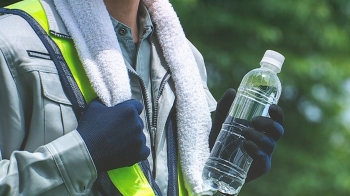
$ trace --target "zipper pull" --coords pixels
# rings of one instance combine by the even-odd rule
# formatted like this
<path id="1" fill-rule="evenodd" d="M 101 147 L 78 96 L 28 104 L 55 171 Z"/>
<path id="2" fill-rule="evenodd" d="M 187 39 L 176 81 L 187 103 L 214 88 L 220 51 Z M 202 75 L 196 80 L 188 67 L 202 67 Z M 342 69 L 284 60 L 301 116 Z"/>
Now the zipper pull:
<path id="1" fill-rule="evenodd" d="M 152 125 L 151 130 L 151 139 L 152 143 L 151 141 L 152 145 L 152 148 L 156 147 L 155 146 L 155 141 L 156 131 L 156 127 L 153 127 Z"/>

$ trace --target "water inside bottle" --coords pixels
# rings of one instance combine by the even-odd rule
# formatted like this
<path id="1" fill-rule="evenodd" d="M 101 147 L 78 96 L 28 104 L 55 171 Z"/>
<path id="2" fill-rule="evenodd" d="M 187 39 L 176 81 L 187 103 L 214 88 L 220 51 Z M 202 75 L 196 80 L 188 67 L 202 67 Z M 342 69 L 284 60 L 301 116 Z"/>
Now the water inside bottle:
<path id="1" fill-rule="evenodd" d="M 227 117 L 210 155 L 205 165 L 203 172 L 203 177 L 204 181 L 216 189 L 223 193 L 232 194 L 238 194 L 244 183 L 250 166 L 253 160 L 245 151 L 243 145 L 245 138 L 241 135 L 241 131 L 247 126 L 251 127 L 251 121 L 254 116 L 268 116 L 268 109 L 271 104 L 276 103 L 275 94 L 276 96 L 276 88 L 269 88 L 268 92 L 265 87 L 260 86 L 259 88 L 253 89 L 246 89 L 242 88 L 238 93 L 234 104 L 235 110 L 230 112 L 229 116 Z"/>
<path id="2" fill-rule="evenodd" d="M 252 161 L 252 159 L 244 150 L 241 146 L 244 141 L 244 137 L 240 133 L 245 126 L 234 121 L 230 121 L 232 122 L 223 124 L 223 127 L 211 154 L 211 155 L 207 161 L 205 167 L 203 174 L 208 183 L 210 183 L 212 187 L 217 189 L 224 193 L 231 194 L 237 194 L 240 190 L 244 182 L 249 168 Z"/>

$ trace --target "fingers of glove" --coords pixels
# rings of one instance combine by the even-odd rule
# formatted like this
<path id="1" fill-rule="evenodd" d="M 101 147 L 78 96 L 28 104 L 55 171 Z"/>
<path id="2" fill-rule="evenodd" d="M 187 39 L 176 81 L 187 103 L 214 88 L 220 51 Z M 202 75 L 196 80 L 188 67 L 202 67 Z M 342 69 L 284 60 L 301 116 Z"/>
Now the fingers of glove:
<path id="1" fill-rule="evenodd" d="M 84 109 L 81 115 L 81 119 L 80 117 L 79 121 L 81 120 L 85 120 L 85 118 L 86 118 L 94 113 L 94 112 L 104 108 L 107 108 L 107 106 L 105 106 L 102 102 L 101 103 L 99 99 L 96 99 L 94 100 L 87 105 Z"/>
<path id="2" fill-rule="evenodd" d="M 136 153 L 135 152 L 135 156 L 132 156 L 130 159 L 130 161 L 128 165 L 125 166 L 130 166 L 134 164 L 143 160 L 147 159 L 147 157 L 148 157 L 150 153 L 150 149 L 146 146 L 145 146 L 141 149 Z"/>
<path id="3" fill-rule="evenodd" d="M 279 123 L 268 117 L 258 116 L 252 119 L 252 125 L 256 130 L 264 133 L 276 141 L 277 141 L 281 138 L 284 133 L 284 129 L 282 125 Z"/>
<path id="4" fill-rule="evenodd" d="M 139 131 L 143 129 L 144 128 L 144 124 L 140 116 L 141 111 L 142 113 L 143 106 L 140 101 L 134 100 L 129 100 L 124 102 L 113 107 L 111 112 L 113 112 L 108 116 L 114 116 L 112 121 L 116 127 L 117 130 L 121 130 L 123 128 L 124 130 L 129 132 L 129 134 L 132 134 L 133 130 Z"/>
<path id="5" fill-rule="evenodd" d="M 236 90 L 232 88 L 230 88 L 226 90 L 223 96 L 218 102 L 216 111 L 215 115 L 215 119 L 219 120 L 220 122 L 217 123 L 222 124 L 224 121 L 226 117 L 232 103 L 236 95 Z"/>
<path id="6" fill-rule="evenodd" d="M 222 125 L 224 122 L 231 105 L 236 95 L 236 91 L 232 88 L 226 90 L 223 96 L 218 102 L 212 127 L 209 137 L 209 146 L 211 150 L 214 145 L 216 140 L 216 139 L 221 129 Z"/>
<path id="7" fill-rule="evenodd" d="M 147 158 L 150 153 L 150 149 L 146 145 L 146 138 L 142 130 L 133 129 L 129 131 L 121 133 L 116 132 L 115 135 L 119 136 L 108 136 L 107 140 L 111 148 L 110 152 L 112 153 L 110 157 L 115 157 L 117 158 L 113 164 L 114 168 L 117 168 L 126 166 L 130 166 L 138 162 Z"/>
<path id="8" fill-rule="evenodd" d="M 143 144 L 137 147 L 138 146 L 131 146 L 128 150 L 124 151 L 124 156 L 118 158 L 120 158 L 124 157 L 124 160 L 117 160 L 121 163 L 125 163 L 120 167 L 129 166 L 130 166 L 134 164 L 143 160 L 147 159 L 150 153 L 150 149 L 147 147 L 145 141 Z"/>
<path id="9" fill-rule="evenodd" d="M 260 165 L 259 168 L 253 168 L 259 170 L 263 173 L 265 173 L 270 170 L 271 162 L 270 156 L 264 151 L 260 148 L 253 142 L 248 140 L 246 140 L 243 144 L 244 148 L 249 155 L 250 156 L 252 157 L 254 162 L 258 164 L 256 165 Z"/>
<path id="10" fill-rule="evenodd" d="M 257 131 L 252 128 L 245 128 L 244 130 L 243 128 L 242 135 L 245 137 L 246 141 L 250 141 L 249 144 L 254 143 L 256 147 L 257 148 L 252 148 L 252 146 L 248 146 L 250 151 L 249 150 L 248 154 L 253 157 L 258 151 L 258 150 L 262 150 L 264 153 L 268 154 L 272 154 L 276 144 L 274 140 L 270 137 L 261 132 Z"/>
<path id="11" fill-rule="evenodd" d="M 104 166 L 106 171 L 113 169 L 118 168 L 129 166 L 131 166 L 143 160 L 147 159 L 150 153 L 150 149 L 146 146 L 145 147 L 141 149 L 136 153 L 130 153 L 133 151 L 125 151 L 117 156 L 111 156 L 107 158 L 109 159 L 105 161 L 105 165 Z"/>
<path id="12" fill-rule="evenodd" d="M 212 150 L 215 144 L 216 140 L 216 139 L 218 136 L 219 132 L 214 133 L 213 131 L 212 131 L 209 136 L 209 146 L 210 152 Z"/>
<path id="13" fill-rule="evenodd" d="M 253 161 L 248 172 L 246 183 L 247 183 L 259 177 L 268 172 L 271 168 L 271 158 L 268 156 L 262 151 L 257 151 L 257 152 L 254 159 L 252 156 L 253 160 Z M 248 140 L 247 142 L 249 142 Z M 245 145 L 247 145 L 246 143 Z"/>
<path id="14" fill-rule="evenodd" d="M 139 115 L 140 114 L 141 114 L 143 110 L 143 106 L 141 102 L 137 100 L 133 99 L 129 100 L 128 100 L 122 103 L 127 104 L 134 108 L 135 108 L 135 109 Z"/>
<path id="15" fill-rule="evenodd" d="M 138 115 L 142 113 L 143 107 L 142 103 L 140 101 L 133 99 L 123 102 L 118 104 L 110 108 L 112 108 L 117 112 L 121 110 L 123 111 L 121 112 L 126 112 L 125 115 L 137 113 Z"/>
<path id="16" fill-rule="evenodd" d="M 144 148 L 147 148 L 146 143 L 146 139 L 145 135 L 141 129 L 141 132 L 137 135 L 134 137 L 134 141 L 133 144 L 130 144 L 129 147 L 133 149 L 133 150 L 137 157 L 138 156 L 143 155 L 142 151 L 143 152 L 144 152 Z"/>
<path id="17" fill-rule="evenodd" d="M 100 100 L 101 99 L 94 99 L 94 100 L 90 102 L 91 103 L 86 106 L 88 107 L 93 108 L 108 107 L 104 105 Z"/>
<path id="18" fill-rule="evenodd" d="M 98 119 L 98 121 L 102 122 L 105 120 L 109 120 L 112 118 L 120 118 L 134 116 L 134 113 L 138 115 L 142 112 L 143 108 L 143 107 L 142 103 L 136 100 L 129 100 L 121 103 L 114 106 L 110 107 L 105 106 L 99 99 L 94 99 L 91 103 L 87 105 L 83 112 L 81 116 L 80 121 L 93 121 Z"/>
<path id="19" fill-rule="evenodd" d="M 129 130 L 128 128 L 126 132 L 125 130 L 124 140 L 123 138 L 120 138 L 121 141 L 119 142 L 124 143 L 125 141 L 125 149 L 128 150 L 130 149 L 131 154 L 135 154 L 135 156 L 139 156 L 140 154 L 140 152 L 145 151 L 142 149 L 146 148 L 146 137 L 144 133 L 143 132 L 143 123 L 142 119 L 138 116 L 137 115 L 136 121 L 137 122 L 133 124 L 137 124 L 138 122 L 138 125 L 132 126 L 131 125 Z"/>
<path id="20" fill-rule="evenodd" d="M 283 108 L 281 108 L 277 105 L 274 104 L 269 107 L 269 114 L 272 119 L 282 125 L 284 120 L 284 113 L 282 109 Z"/>

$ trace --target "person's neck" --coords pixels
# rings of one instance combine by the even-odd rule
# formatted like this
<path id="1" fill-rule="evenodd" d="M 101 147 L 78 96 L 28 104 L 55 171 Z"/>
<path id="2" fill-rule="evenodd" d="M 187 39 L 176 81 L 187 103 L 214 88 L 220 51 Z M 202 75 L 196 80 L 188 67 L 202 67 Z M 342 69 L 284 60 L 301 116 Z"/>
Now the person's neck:
<path id="1" fill-rule="evenodd" d="M 134 43 L 138 42 L 138 35 L 137 14 L 138 8 L 140 1 L 141 0 L 104 0 L 104 2 L 110 15 L 120 22 L 130 27 L 132 32 Z"/>

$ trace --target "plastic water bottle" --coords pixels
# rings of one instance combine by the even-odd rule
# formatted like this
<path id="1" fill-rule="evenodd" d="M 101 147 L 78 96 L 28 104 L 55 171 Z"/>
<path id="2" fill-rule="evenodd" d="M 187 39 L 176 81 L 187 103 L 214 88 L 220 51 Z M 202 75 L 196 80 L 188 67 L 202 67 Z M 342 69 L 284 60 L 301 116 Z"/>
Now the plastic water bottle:
<path id="1" fill-rule="evenodd" d="M 268 116 L 268 110 L 271 104 L 277 104 L 279 98 L 282 90 L 280 81 L 276 74 L 280 72 L 284 60 L 284 56 L 272 50 L 267 50 L 264 55 L 260 63 L 261 67 L 254 69 L 246 74 L 242 80 L 237 92 L 236 98 L 232 104 L 228 114 L 209 157 L 205 165 L 203 172 L 203 180 L 215 189 L 223 193 L 237 195 L 244 184 L 248 171 L 253 160 L 244 150 L 243 145 L 245 138 L 241 135 L 241 131 L 246 127 L 251 125 L 251 120 L 256 116 Z"/>

